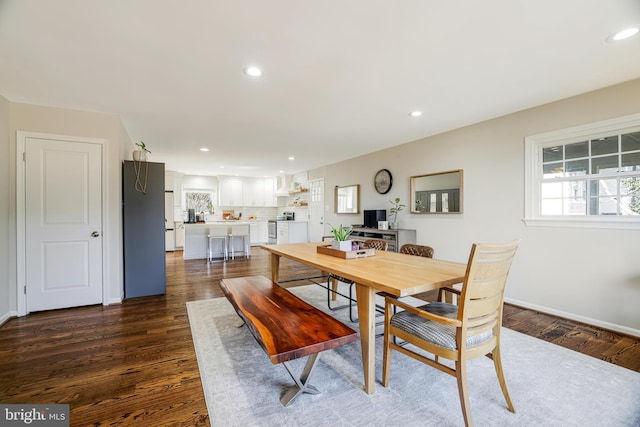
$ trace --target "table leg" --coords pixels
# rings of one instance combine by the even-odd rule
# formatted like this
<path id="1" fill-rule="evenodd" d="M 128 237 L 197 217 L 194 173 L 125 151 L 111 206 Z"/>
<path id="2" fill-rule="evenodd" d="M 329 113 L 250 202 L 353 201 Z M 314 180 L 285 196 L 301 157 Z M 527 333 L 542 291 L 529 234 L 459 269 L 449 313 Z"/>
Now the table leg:
<path id="1" fill-rule="evenodd" d="M 331 277 L 331 288 L 332 286 L 331 298 L 333 301 L 337 300 L 338 281 L 335 277 Z"/>
<path id="2" fill-rule="evenodd" d="M 275 253 L 270 253 L 271 275 L 271 280 L 276 283 L 278 283 L 279 277 L 279 273 L 280 255 L 274 254 Z"/>
<path id="3" fill-rule="evenodd" d="M 364 377 L 364 389 L 367 394 L 372 394 L 375 390 L 375 290 L 373 288 L 356 283 L 356 291 L 362 353 Z"/>

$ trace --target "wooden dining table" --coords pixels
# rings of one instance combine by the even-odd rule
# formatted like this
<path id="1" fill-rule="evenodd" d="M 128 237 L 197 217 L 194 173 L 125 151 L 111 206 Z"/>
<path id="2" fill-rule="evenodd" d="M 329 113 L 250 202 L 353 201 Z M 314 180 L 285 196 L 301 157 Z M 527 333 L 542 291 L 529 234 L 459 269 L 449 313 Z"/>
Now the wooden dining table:
<path id="1" fill-rule="evenodd" d="M 409 296 L 462 282 L 466 271 L 466 264 L 384 251 L 376 251 L 374 256 L 350 259 L 346 259 L 317 252 L 317 246 L 326 246 L 327 242 L 319 243 L 307 243 L 267 245 L 260 246 L 270 253 L 271 278 L 274 282 L 279 283 L 279 273 L 280 259 L 284 257 L 318 269 L 325 272 L 337 275 L 355 282 L 361 342 L 365 392 L 371 395 L 375 390 L 375 296 L 377 292 L 384 292 L 399 297 Z"/>

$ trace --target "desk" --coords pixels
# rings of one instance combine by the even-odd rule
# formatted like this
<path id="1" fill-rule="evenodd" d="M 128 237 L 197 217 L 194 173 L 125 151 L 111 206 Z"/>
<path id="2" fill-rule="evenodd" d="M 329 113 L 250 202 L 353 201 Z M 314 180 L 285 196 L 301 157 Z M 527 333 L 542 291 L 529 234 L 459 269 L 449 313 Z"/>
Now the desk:
<path id="1" fill-rule="evenodd" d="M 463 282 L 467 264 L 451 262 L 384 251 L 376 251 L 376 255 L 372 257 L 353 259 L 344 259 L 318 253 L 316 247 L 324 243 L 298 243 L 296 244 L 266 245 L 261 247 L 270 252 L 270 257 L 272 280 L 278 283 L 280 258 L 284 257 L 354 281 L 356 285 L 356 292 L 362 350 L 365 392 L 371 395 L 375 390 L 375 293 L 382 291 L 400 297 L 407 296 Z"/>

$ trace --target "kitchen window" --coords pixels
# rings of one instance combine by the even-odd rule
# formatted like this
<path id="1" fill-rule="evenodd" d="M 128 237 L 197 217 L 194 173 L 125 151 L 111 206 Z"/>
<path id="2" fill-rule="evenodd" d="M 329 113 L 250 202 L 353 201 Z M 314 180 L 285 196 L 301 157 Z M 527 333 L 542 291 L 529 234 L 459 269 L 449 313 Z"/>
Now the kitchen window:
<path id="1" fill-rule="evenodd" d="M 215 206 L 216 192 L 211 190 L 201 189 L 184 189 L 184 205 L 186 209 L 193 209 L 197 213 L 201 212 L 212 213 L 214 212 Z"/>
<path id="2" fill-rule="evenodd" d="M 640 229 L 640 114 L 625 117 L 528 137 L 525 138 L 525 223 L 529 225 L 605 228 Z"/>

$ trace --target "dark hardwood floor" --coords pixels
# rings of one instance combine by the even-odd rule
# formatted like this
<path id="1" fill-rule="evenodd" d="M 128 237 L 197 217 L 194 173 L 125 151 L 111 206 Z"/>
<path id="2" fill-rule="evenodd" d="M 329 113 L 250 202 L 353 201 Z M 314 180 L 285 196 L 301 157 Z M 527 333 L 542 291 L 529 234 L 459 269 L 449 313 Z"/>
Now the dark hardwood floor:
<path id="1" fill-rule="evenodd" d="M 203 260 L 183 261 L 181 252 L 167 254 L 167 295 L 129 299 L 121 304 L 107 307 L 95 306 L 35 313 L 24 317 L 11 319 L 0 328 L 0 403 L 65 403 L 71 406 L 71 426 L 101 425 L 124 425 L 183 426 L 210 425 L 186 311 L 185 302 L 223 296 L 217 282 L 222 278 L 258 274 L 269 275 L 268 255 L 255 247 L 251 259 L 238 258 L 234 261 L 207 263 Z M 508 305 L 505 309 L 504 326 L 618 365 L 640 372 L 640 339 Z M 318 275 L 318 271 L 283 258 L 281 280 Z M 293 286 L 309 283 L 297 281 L 286 284 Z"/>

